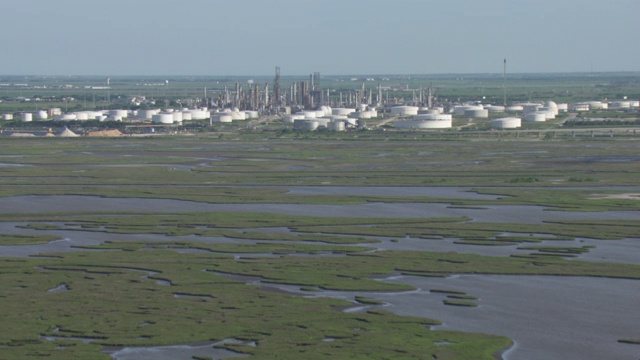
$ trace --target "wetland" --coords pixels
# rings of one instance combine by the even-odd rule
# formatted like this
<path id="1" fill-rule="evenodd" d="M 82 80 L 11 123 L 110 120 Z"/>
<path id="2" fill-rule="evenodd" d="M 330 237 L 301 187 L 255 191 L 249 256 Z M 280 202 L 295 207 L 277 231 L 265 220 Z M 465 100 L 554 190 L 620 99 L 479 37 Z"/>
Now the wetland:
<path id="1" fill-rule="evenodd" d="M 0 199 L 0 265 L 2 317 L 0 357 L 44 356 L 61 359 L 204 358 L 245 356 L 258 359 L 283 358 L 371 357 L 461 359 L 605 358 L 624 358 L 638 354 L 638 344 L 618 340 L 637 338 L 636 324 L 628 314 L 635 312 L 640 276 L 640 203 L 633 194 L 638 193 L 638 143 L 631 140 L 493 140 L 469 141 L 398 139 L 370 135 L 365 139 L 342 134 L 295 140 L 276 137 L 221 139 L 207 136 L 104 139 L 3 139 Z"/>

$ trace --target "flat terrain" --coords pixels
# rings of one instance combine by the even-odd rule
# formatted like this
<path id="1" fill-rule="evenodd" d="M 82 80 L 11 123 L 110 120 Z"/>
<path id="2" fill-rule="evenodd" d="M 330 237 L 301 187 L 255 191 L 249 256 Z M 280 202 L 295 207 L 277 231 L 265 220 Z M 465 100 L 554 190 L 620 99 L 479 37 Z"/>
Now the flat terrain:
<path id="1" fill-rule="evenodd" d="M 490 359 L 503 356 L 516 359 L 569 358 L 578 354 L 601 354 L 617 359 L 638 355 L 636 320 L 624 315 L 633 312 L 639 282 L 640 221 L 640 142 L 630 138 L 466 137 L 459 139 L 378 132 L 282 136 L 278 133 L 107 138 L 0 138 L 0 358 L 48 357 L 53 359 L 220 358 L 242 355 L 257 359 L 393 358 Z M 561 340 L 563 332 L 575 334 Z M 540 344 L 549 344 L 540 355 Z"/>

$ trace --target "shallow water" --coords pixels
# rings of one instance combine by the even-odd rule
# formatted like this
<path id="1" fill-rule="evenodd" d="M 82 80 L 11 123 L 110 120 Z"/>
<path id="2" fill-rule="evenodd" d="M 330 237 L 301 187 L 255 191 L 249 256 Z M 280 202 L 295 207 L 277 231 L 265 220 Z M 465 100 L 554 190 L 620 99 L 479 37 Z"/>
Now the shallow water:
<path id="1" fill-rule="evenodd" d="M 322 296 L 354 301 L 355 296 L 359 295 L 386 302 L 385 309 L 401 315 L 440 319 L 444 324 L 433 328 L 473 332 L 478 332 L 507 336 L 514 340 L 516 345 L 503 355 L 507 359 L 529 360 L 548 359 L 636 359 L 640 353 L 640 347 L 616 342 L 622 338 L 636 338 L 638 333 L 638 317 L 630 314 L 636 314 L 640 288 L 636 280 L 578 277 L 480 275 L 459 275 L 446 278 L 429 278 L 409 276 L 396 276 L 383 281 L 414 286 L 417 290 L 393 293 L 385 292 L 301 291 L 298 286 L 267 283 L 263 285 L 309 297 Z M 480 306 L 473 308 L 443 305 L 446 294 L 429 292 L 430 289 L 444 289 L 461 291 L 480 298 L 474 302 Z M 355 305 L 345 311 L 353 312 L 364 311 L 375 306 Z M 258 285 L 263 284 L 255 278 L 246 278 L 247 283 Z"/>
<path id="2" fill-rule="evenodd" d="M 214 204 L 162 199 L 116 198 L 106 198 L 91 196 L 61 195 L 63 196 L 20 196 L 3 198 L 0 204 L 0 213 L 19 212 L 33 213 L 74 211 L 101 212 L 152 212 L 161 213 L 200 212 L 258 212 L 308 216 L 406 218 L 469 217 L 474 221 L 483 222 L 522 223 L 533 224 L 551 220 L 640 220 L 640 212 L 628 211 L 584 212 L 548 211 L 539 206 L 503 205 L 484 206 L 483 208 L 461 208 L 439 203 L 372 203 L 352 205 L 315 205 L 293 204 Z"/>
<path id="3" fill-rule="evenodd" d="M 214 345 L 220 345 L 226 342 L 231 342 L 232 338 L 227 341 L 202 343 L 187 345 L 162 346 L 152 347 L 128 347 L 110 351 L 103 351 L 110 354 L 114 360 L 192 360 L 194 356 L 209 357 L 215 359 L 221 359 L 242 357 L 246 357 L 247 355 L 233 352 L 228 350 L 215 348 Z"/>

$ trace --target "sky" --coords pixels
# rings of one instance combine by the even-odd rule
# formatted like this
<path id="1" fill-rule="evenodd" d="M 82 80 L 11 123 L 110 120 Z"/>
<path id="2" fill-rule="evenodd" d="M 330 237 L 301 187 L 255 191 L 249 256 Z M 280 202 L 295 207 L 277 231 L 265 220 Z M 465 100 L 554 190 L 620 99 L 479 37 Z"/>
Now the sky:
<path id="1" fill-rule="evenodd" d="M 515 73 L 640 71 L 640 48 L 638 44 L 640 0 L 278 0 L 0 0 L 0 75 L 272 75 L 276 66 L 280 66 L 282 75 L 305 75 L 316 71 L 327 75 L 384 74 L 503 73 L 503 59 L 507 58 L 507 72 Z"/>

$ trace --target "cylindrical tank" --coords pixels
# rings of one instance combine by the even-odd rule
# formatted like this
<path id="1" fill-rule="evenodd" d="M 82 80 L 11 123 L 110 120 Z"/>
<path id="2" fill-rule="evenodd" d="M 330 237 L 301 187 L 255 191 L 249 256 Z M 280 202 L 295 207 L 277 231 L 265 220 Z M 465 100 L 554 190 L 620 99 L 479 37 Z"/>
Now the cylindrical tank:
<path id="1" fill-rule="evenodd" d="M 2 119 L 5 120 L 13 120 L 14 117 L 13 114 L 12 114 L 6 113 L 8 114 L 3 114 Z"/>
<path id="2" fill-rule="evenodd" d="M 358 119 L 369 119 L 373 116 L 371 116 L 371 112 L 367 111 L 358 111 L 351 115 Z"/>
<path id="3" fill-rule="evenodd" d="M 40 120 L 46 120 L 48 119 L 48 115 L 47 111 L 41 110 L 37 112 L 37 118 Z"/>
<path id="4" fill-rule="evenodd" d="M 452 114 L 421 114 L 413 116 L 413 120 L 419 121 L 430 120 L 437 120 L 452 121 Z"/>
<path id="5" fill-rule="evenodd" d="M 305 119 L 313 119 L 317 118 L 317 111 L 303 111 L 302 114 L 304 115 Z"/>
<path id="6" fill-rule="evenodd" d="M 160 113 L 152 116 L 152 123 L 169 124 L 173 124 L 174 122 L 174 117 L 172 113 Z"/>
<path id="7" fill-rule="evenodd" d="M 107 116 L 103 115 L 98 115 L 95 117 L 95 121 L 96 120 L 100 122 L 103 122 L 107 120 L 108 118 Z"/>
<path id="8" fill-rule="evenodd" d="M 182 119 L 183 121 L 192 120 L 192 115 L 191 111 L 182 111 Z"/>
<path id="9" fill-rule="evenodd" d="M 633 108 L 639 108 L 640 106 L 640 101 L 636 101 L 632 100 L 631 102 L 630 100 L 630 107 Z"/>
<path id="10" fill-rule="evenodd" d="M 327 127 L 329 130 L 336 131 L 345 131 L 345 122 L 340 120 L 336 120 L 338 121 L 332 121 L 328 123 Z"/>
<path id="11" fill-rule="evenodd" d="M 316 120 L 305 119 L 301 120 L 295 120 L 293 126 L 294 130 L 312 131 L 316 130 L 318 128 L 319 124 L 320 123 Z"/>
<path id="12" fill-rule="evenodd" d="M 568 112 L 569 105 L 566 103 L 559 103 L 561 104 L 557 104 L 559 113 L 560 112 Z"/>
<path id="13" fill-rule="evenodd" d="M 27 122 L 31 122 L 33 119 L 33 114 L 31 113 L 22 113 L 21 115 L 22 121 Z"/>
<path id="14" fill-rule="evenodd" d="M 452 121 L 449 117 L 449 119 L 434 120 L 421 120 L 399 121 L 395 121 L 395 127 L 401 129 L 437 129 L 452 128 Z"/>
<path id="15" fill-rule="evenodd" d="M 546 117 L 547 120 L 551 119 L 555 119 L 556 113 L 556 109 L 546 107 L 542 107 L 536 112 L 544 113 Z"/>
<path id="16" fill-rule="evenodd" d="M 517 128 L 521 127 L 521 120 L 520 118 L 510 117 L 505 117 L 507 118 L 503 118 L 491 120 L 491 127 L 494 128 L 506 129 Z"/>
<path id="17" fill-rule="evenodd" d="M 529 113 L 525 114 L 524 119 L 525 121 L 534 122 L 543 122 L 547 120 L 547 114 L 543 112 L 531 112 L 533 113 Z"/>
<path id="18" fill-rule="evenodd" d="M 217 113 L 213 114 L 211 119 L 213 122 L 230 123 L 233 121 L 233 117 L 228 113 L 223 113 Z"/>
<path id="19" fill-rule="evenodd" d="M 153 116 L 154 115 L 160 112 L 156 109 L 149 109 L 147 110 L 139 110 L 138 113 L 137 117 L 140 119 L 145 120 L 151 120 Z"/>
<path id="20" fill-rule="evenodd" d="M 295 120 L 300 120 L 304 119 L 304 115 L 294 114 L 290 115 L 285 115 L 283 119 L 285 123 L 292 124 L 293 124 Z"/>
<path id="21" fill-rule="evenodd" d="M 391 114 L 396 115 L 402 116 L 417 115 L 418 113 L 419 108 L 414 106 L 397 106 L 391 108 Z"/>
<path id="22" fill-rule="evenodd" d="M 342 115 L 347 116 L 356 111 L 352 108 L 333 108 L 332 110 L 332 114 L 335 115 Z"/>
<path id="23" fill-rule="evenodd" d="M 491 113 L 500 113 L 505 112 L 505 106 L 493 105 L 490 105 L 485 107 L 485 109 L 489 111 Z"/>
<path id="24" fill-rule="evenodd" d="M 113 118 L 117 118 L 118 117 L 121 119 L 127 118 L 128 116 L 128 110 L 116 109 L 118 110 L 110 110 L 109 112 L 109 116 Z"/>
<path id="25" fill-rule="evenodd" d="M 86 121 L 84 120 L 89 120 L 89 114 L 86 112 L 75 112 L 74 115 L 76 116 L 76 120 L 81 120 Z M 94 116 L 92 119 L 93 119 L 96 117 Z"/>
<path id="26" fill-rule="evenodd" d="M 246 117 L 249 119 L 257 119 L 259 117 L 259 113 L 258 111 L 254 111 L 250 110 L 252 111 L 245 111 Z"/>
<path id="27" fill-rule="evenodd" d="M 468 110 L 465 110 L 464 114 L 465 118 L 488 118 L 489 114 L 489 111 L 485 109 L 472 109 Z"/>
<path id="28" fill-rule="evenodd" d="M 511 105 L 513 106 L 508 106 L 504 109 L 508 112 L 520 112 L 524 111 L 524 109 L 522 105 Z"/>
<path id="29" fill-rule="evenodd" d="M 75 114 L 71 113 L 67 114 L 63 114 L 55 116 L 54 115 L 54 120 L 59 121 L 75 121 L 77 118 Z"/>
<path id="30" fill-rule="evenodd" d="M 183 113 L 180 111 L 176 111 L 172 113 L 173 118 L 174 122 L 176 122 L 181 123 L 183 120 Z"/>

